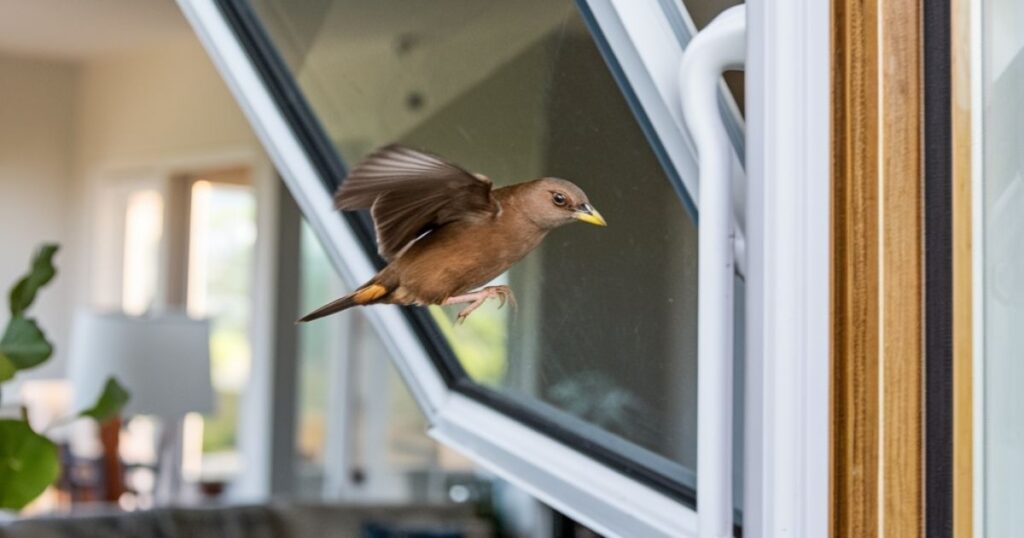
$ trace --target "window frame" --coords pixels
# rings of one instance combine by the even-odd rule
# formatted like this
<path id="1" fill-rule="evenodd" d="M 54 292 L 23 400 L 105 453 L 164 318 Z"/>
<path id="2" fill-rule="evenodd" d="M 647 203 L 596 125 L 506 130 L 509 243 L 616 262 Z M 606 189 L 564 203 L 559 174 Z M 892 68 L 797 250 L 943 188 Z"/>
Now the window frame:
<path id="1" fill-rule="evenodd" d="M 749 234 L 747 238 L 745 401 L 744 465 L 744 526 L 759 535 L 826 536 L 830 530 L 831 408 L 831 252 L 832 186 L 830 182 L 833 145 L 831 120 L 831 87 L 833 47 L 830 4 L 821 2 L 807 5 L 777 0 L 749 2 L 747 31 L 746 96 Z"/>
<path id="2" fill-rule="evenodd" d="M 697 30 L 682 0 L 664 0 L 640 2 L 627 0 L 575 0 L 597 42 L 600 50 L 648 139 L 666 174 L 693 218 L 699 221 L 697 203 L 699 188 L 696 149 L 690 134 L 685 126 L 678 77 L 683 51 Z M 745 150 L 745 125 L 737 105 L 723 80 L 720 84 L 719 98 L 722 120 L 733 146 L 733 170 L 734 201 L 740 235 L 745 234 L 746 197 Z"/>
<path id="3" fill-rule="evenodd" d="M 627 460 L 625 468 L 616 469 L 592 455 L 582 453 L 516 417 L 467 395 L 480 387 L 451 384 L 433 358 L 413 320 L 398 307 L 388 306 L 367 310 L 367 315 L 392 357 L 402 357 L 394 363 L 431 424 L 430 435 L 470 455 L 486 467 L 550 505 L 604 534 L 623 536 L 675 536 L 696 534 L 696 513 L 677 496 L 636 479 L 639 470 Z M 238 20 L 231 21 L 223 6 L 239 3 L 233 0 L 178 0 L 182 8 L 257 133 L 338 272 L 348 285 L 357 285 L 373 275 L 380 261 L 372 255 L 372 237 L 360 233 L 360 226 L 351 221 L 361 216 L 338 217 L 328 196 L 318 195 L 326 186 L 322 179 L 343 176 L 342 163 L 323 158 L 334 151 L 307 153 L 307 148 L 321 144 L 309 132 L 295 131 L 294 114 L 303 114 L 301 97 L 266 84 L 266 66 L 255 62 L 240 42 Z"/>
<path id="4" fill-rule="evenodd" d="M 580 9 L 626 98 L 671 181 L 694 217 L 687 193 L 692 188 L 677 177 L 672 162 L 681 161 L 687 170 L 695 168 L 695 158 L 681 146 L 660 146 L 660 133 L 670 129 L 690 146 L 688 133 L 681 126 L 681 107 L 672 99 L 678 85 L 675 66 L 682 51 L 677 45 L 678 30 L 672 30 L 665 21 L 659 7 L 653 4 L 638 4 L 617 0 L 607 4 L 593 2 L 594 12 L 580 3 Z M 434 362 L 444 384 L 453 390 L 482 402 L 570 446 L 585 447 L 590 456 L 631 476 L 635 476 L 692 507 L 696 503 L 692 470 L 683 469 L 690 483 L 677 480 L 653 464 L 637 462 L 598 439 L 594 439 L 534 410 L 531 405 L 474 382 L 466 375 L 447 342 L 427 312 L 421 309 L 404 308 L 400 311 L 410 324 L 416 336 L 426 342 L 425 351 Z M 291 75 L 266 35 L 258 18 L 245 0 L 215 0 L 238 37 L 247 44 L 249 57 L 267 87 L 280 105 L 286 121 L 307 149 L 324 188 L 331 194 L 346 174 L 345 168 L 328 137 L 292 80 Z M 346 213 L 342 215 L 377 270 L 386 263 L 377 255 L 372 223 L 366 214 Z M 623 75 L 622 65 L 633 66 L 633 74 L 646 80 L 657 79 L 670 86 L 638 99 Z M 675 123 L 667 124 L 658 134 L 649 129 L 650 109 L 657 115 L 672 109 Z M 670 54 L 670 59 L 641 65 L 630 55 L 621 64 L 610 48 L 613 41 L 617 51 L 642 57 Z M 661 39 L 651 39 L 648 28 L 659 23 Z M 632 34 L 626 32 L 619 16 L 632 20 Z M 587 17 L 594 13 L 604 15 L 602 26 Z M 605 28 L 610 28 L 611 40 L 606 39 Z M 664 155 L 671 155 L 674 160 L 664 161 Z M 742 176 L 741 168 L 734 167 L 738 176 Z M 740 158 L 734 153 L 733 160 L 738 163 Z M 732 103 L 731 95 L 725 101 Z"/>

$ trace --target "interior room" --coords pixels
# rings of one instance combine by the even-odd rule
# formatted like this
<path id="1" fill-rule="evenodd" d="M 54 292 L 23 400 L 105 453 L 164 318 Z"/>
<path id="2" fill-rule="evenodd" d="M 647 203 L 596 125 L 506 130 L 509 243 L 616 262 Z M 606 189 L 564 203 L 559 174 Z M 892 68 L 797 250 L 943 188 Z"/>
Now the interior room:
<path id="1" fill-rule="evenodd" d="M 13 0 L 0 6 L 0 213 L 0 282 L 13 286 L 45 244 L 59 246 L 51 261 L 57 272 L 30 311 L 54 349 L 49 361 L 4 383 L 2 394 L 4 416 L 26 411 L 34 428 L 47 434 L 61 451 L 62 478 L 20 512 L 37 517 L 174 507 L 292 506 L 291 521 L 297 522 L 320 509 L 340 537 L 360 525 L 406 525 L 426 521 L 439 528 L 458 526 L 473 536 L 547 533 L 560 516 L 428 436 L 425 420 L 365 319 L 357 311 L 318 325 L 294 325 L 300 314 L 345 289 L 246 119 L 177 5 L 170 1 L 39 2 Z M 109 373 L 132 395 L 113 429 L 120 444 L 109 444 L 111 425 L 73 417 L 96 400 Z M 118 474 L 106 469 L 112 459 L 122 467 Z M 203 320 L 195 328 L 178 327 L 189 320 Z M 395 513 L 373 512 L 375 506 L 393 507 Z"/>

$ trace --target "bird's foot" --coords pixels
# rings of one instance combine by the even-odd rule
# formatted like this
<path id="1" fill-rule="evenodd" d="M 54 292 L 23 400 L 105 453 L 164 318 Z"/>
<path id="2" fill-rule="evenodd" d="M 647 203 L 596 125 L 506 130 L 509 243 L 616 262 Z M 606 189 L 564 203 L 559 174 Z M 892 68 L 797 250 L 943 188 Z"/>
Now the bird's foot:
<path id="1" fill-rule="evenodd" d="M 504 285 L 500 286 L 489 286 L 478 291 L 449 298 L 442 303 L 446 305 L 470 303 L 458 313 L 456 323 L 460 325 L 464 323 L 467 317 L 488 299 L 493 298 L 499 298 L 499 309 L 507 303 L 515 307 L 516 303 L 513 293 L 509 287 Z"/>

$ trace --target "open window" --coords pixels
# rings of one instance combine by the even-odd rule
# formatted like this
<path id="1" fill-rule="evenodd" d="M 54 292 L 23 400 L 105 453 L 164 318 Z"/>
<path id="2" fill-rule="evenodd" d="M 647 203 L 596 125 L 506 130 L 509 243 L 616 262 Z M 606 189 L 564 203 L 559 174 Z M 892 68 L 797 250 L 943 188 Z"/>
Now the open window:
<path id="1" fill-rule="evenodd" d="M 582 185 L 610 223 L 607 229 L 571 227 L 553 233 L 537 250 L 502 277 L 517 292 L 518 310 L 484 305 L 461 327 L 453 326 L 454 310 L 378 307 L 365 311 L 431 424 L 431 433 L 560 509 L 605 533 L 634 536 L 677 535 L 695 530 L 697 379 L 697 224 L 695 156 L 683 126 L 675 78 L 680 56 L 698 22 L 705 25 L 726 3 L 701 2 L 693 17 L 677 2 L 554 1 L 492 2 L 360 2 L 336 0 L 298 4 L 275 0 L 182 0 L 182 5 L 246 111 L 332 263 L 350 287 L 364 282 L 380 265 L 369 215 L 334 213 L 330 198 L 350 167 L 380 145 L 398 142 L 432 151 L 491 177 L 498 186 L 548 174 L 568 178 Z M 742 98 L 741 83 L 722 92 L 722 107 L 739 161 L 742 157 L 742 128 L 734 98 Z"/>

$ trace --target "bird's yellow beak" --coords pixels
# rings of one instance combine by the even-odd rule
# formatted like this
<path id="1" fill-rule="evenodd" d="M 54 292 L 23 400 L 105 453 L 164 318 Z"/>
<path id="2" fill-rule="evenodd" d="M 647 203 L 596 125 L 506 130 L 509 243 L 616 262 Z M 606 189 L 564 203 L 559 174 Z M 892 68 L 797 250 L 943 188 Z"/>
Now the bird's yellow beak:
<path id="1" fill-rule="evenodd" d="M 607 222 L 595 208 L 589 204 L 585 204 L 573 213 L 574 218 L 580 221 L 599 226 L 607 226 Z"/>

